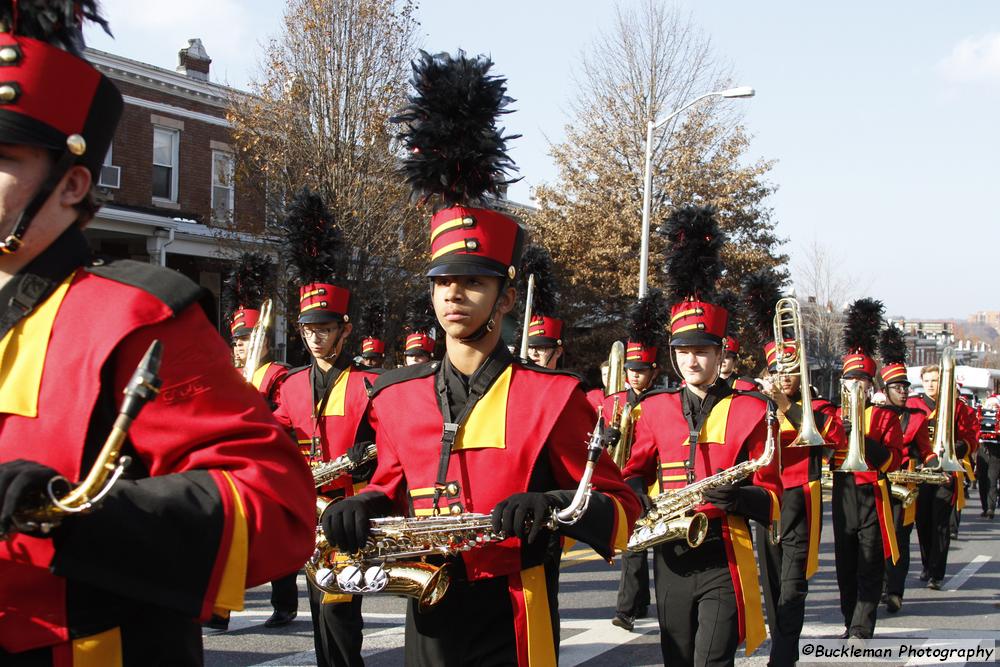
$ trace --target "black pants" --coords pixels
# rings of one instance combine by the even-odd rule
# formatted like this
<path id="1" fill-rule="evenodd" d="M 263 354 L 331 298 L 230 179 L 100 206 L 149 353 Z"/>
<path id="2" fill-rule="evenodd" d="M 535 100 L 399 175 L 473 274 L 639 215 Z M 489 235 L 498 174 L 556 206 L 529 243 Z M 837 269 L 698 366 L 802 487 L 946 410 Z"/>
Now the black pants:
<path id="1" fill-rule="evenodd" d="M 893 513 L 896 539 L 899 552 L 899 559 L 894 565 L 889 558 L 886 563 L 885 590 L 886 594 L 903 597 L 905 588 L 905 582 L 908 572 L 910 561 L 910 546 L 913 523 L 906 526 L 902 525 L 905 511 L 901 502 L 893 497 L 890 497 Z"/>
<path id="2" fill-rule="evenodd" d="M 842 613 L 848 633 L 871 639 L 874 633 L 878 605 L 881 595 L 885 566 L 881 530 L 876 507 L 877 487 L 872 484 L 857 484 L 853 473 L 834 472 L 833 478 L 834 483 L 832 513 L 835 545 L 836 571 Z"/>
<path id="3" fill-rule="evenodd" d="M 805 603 L 808 587 L 806 576 L 809 542 L 809 525 L 806 504 L 806 496 L 801 486 L 787 489 L 783 493 L 781 505 L 781 539 L 779 544 L 773 546 L 768 539 L 769 529 L 758 524 L 756 528 L 758 560 L 763 565 L 761 569 L 767 616 L 772 641 L 769 665 L 792 667 L 798 659 L 798 644 L 804 621 Z"/>
<path id="4" fill-rule="evenodd" d="M 275 611 L 288 612 L 295 612 L 298 608 L 298 592 L 296 580 L 299 572 L 294 572 L 286 576 L 271 582 L 271 596 L 270 601 L 272 606 Z"/>
<path id="5" fill-rule="evenodd" d="M 712 520 L 708 536 L 701 546 L 691 549 L 683 541 L 671 542 L 654 548 L 654 577 L 662 656 L 665 665 L 691 665 L 717 667 L 733 665 L 739 642 L 738 610 L 734 587 L 718 520 Z"/>
<path id="6" fill-rule="evenodd" d="M 648 607 L 650 602 L 648 563 L 648 550 L 639 553 L 627 551 L 621 555 L 621 574 L 616 609 L 618 613 L 634 617 L 638 611 Z"/>
<path id="7" fill-rule="evenodd" d="M 982 444 L 979 450 L 976 472 L 978 488 L 982 511 L 996 511 L 998 498 L 998 479 L 1000 479 L 1000 445 Z"/>
<path id="8" fill-rule="evenodd" d="M 941 580 L 945 577 L 948 551 L 950 546 L 950 521 L 952 513 L 952 500 L 955 484 L 954 479 L 950 484 L 942 485 L 924 484 L 920 486 L 916 519 L 916 524 L 923 570 L 927 572 L 932 579 Z"/>
<path id="9" fill-rule="evenodd" d="M 496 667 L 518 664 L 517 634 L 508 577 L 503 576 L 472 582 L 457 572 L 447 592 L 439 604 L 424 612 L 419 611 L 415 600 L 410 600 L 407 609 L 405 632 L 405 664 L 409 666 L 446 667 L 469 665 Z M 559 623 L 558 618 L 558 562 L 545 565 L 545 575 L 553 645 L 558 656 Z"/>
<path id="10" fill-rule="evenodd" d="M 309 593 L 310 609 L 312 614 L 314 641 L 318 667 L 352 667 L 364 665 L 361 655 L 363 622 L 361 613 L 362 597 L 356 595 L 348 602 L 332 604 L 320 604 L 324 593 L 309 583 Z"/>

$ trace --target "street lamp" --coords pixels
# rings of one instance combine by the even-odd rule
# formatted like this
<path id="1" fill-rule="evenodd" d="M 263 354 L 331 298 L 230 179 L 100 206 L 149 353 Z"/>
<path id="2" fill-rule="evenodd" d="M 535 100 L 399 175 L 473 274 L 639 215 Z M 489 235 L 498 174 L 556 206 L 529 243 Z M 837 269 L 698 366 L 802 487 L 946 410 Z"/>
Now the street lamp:
<path id="1" fill-rule="evenodd" d="M 699 96 L 690 101 L 661 119 L 648 121 L 645 148 L 644 188 L 643 193 L 642 228 L 639 284 L 639 298 L 643 298 L 647 290 L 647 286 L 651 205 L 651 194 L 652 176 L 651 169 L 652 147 L 652 138 L 653 132 L 689 108 L 703 100 L 713 97 L 736 98 L 746 98 L 755 96 L 754 88 L 747 86 L 742 86 L 719 91 L 710 92 Z"/>

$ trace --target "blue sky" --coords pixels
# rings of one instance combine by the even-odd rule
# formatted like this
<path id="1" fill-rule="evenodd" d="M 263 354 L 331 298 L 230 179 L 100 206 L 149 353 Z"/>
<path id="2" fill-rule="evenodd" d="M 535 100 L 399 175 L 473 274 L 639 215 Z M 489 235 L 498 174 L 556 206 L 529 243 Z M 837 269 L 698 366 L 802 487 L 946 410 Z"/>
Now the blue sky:
<path id="1" fill-rule="evenodd" d="M 975 310 L 1000 309 L 996 263 L 1000 250 L 998 199 L 1000 192 L 1000 6 L 990 0 L 813 3 L 677 0 L 712 41 L 718 57 L 731 63 L 736 82 L 756 87 L 758 96 L 738 103 L 753 139 L 749 157 L 778 160 L 770 179 L 780 188 L 770 201 L 793 268 L 814 240 L 824 246 L 857 288 L 885 301 L 890 315 L 963 318 Z M 511 151 L 525 179 L 511 191 L 515 199 L 528 200 L 531 187 L 556 178 L 547 145 L 562 138 L 579 55 L 613 17 L 613 3 L 600 0 L 510 0 L 500 3 L 425 0 L 418 11 L 423 46 L 429 50 L 465 50 L 492 55 L 498 72 L 508 77 L 517 112 L 504 119 L 509 130 L 523 134 Z M 176 65 L 176 53 L 189 37 L 201 37 L 213 60 L 213 79 L 243 86 L 256 70 L 260 42 L 277 32 L 283 3 L 278 0 L 174 0 L 168 13 L 131 0 L 104 0 L 105 11 L 117 36 L 113 41 L 89 31 L 90 45 L 167 68 Z"/>

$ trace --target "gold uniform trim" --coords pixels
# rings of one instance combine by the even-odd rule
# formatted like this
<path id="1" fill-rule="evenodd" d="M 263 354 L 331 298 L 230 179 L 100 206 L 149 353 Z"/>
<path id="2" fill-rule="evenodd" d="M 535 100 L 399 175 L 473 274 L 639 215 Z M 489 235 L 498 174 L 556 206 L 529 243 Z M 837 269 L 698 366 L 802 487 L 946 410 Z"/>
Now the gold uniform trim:
<path id="1" fill-rule="evenodd" d="M 333 386 L 330 390 L 330 394 L 325 406 L 322 416 L 345 416 L 346 390 L 348 383 L 351 369 L 347 368 L 339 374 Z"/>
<path id="2" fill-rule="evenodd" d="M 46 359 L 47 349 L 56 317 L 76 272 L 64 280 L 48 298 L 36 307 L 35 311 L 15 325 L 0 341 L 0 413 L 32 418 L 37 417 L 41 381 Z"/>
<path id="3" fill-rule="evenodd" d="M 477 403 L 465 423 L 459 430 L 452 451 L 492 448 L 505 449 L 507 406 L 513 367 L 508 366 L 487 392 Z"/>

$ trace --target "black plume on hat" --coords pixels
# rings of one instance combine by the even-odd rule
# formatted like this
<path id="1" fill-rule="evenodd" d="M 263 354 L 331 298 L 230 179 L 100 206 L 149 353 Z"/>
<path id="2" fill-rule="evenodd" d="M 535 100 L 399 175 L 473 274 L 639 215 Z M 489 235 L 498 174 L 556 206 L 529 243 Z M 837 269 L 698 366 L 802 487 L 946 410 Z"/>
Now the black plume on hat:
<path id="1" fill-rule="evenodd" d="M 667 332 L 665 328 L 669 317 L 669 306 L 661 290 L 653 288 L 648 290 L 645 296 L 634 303 L 630 310 L 629 317 L 629 340 L 640 343 L 646 347 L 660 347 Z"/>
<path id="2" fill-rule="evenodd" d="M 714 207 L 688 205 L 674 211 L 657 231 L 666 239 L 664 272 L 667 279 L 667 295 L 671 303 L 677 303 L 689 298 L 710 301 L 723 270 L 721 251 L 725 238 L 718 225 Z"/>
<path id="3" fill-rule="evenodd" d="M 527 293 L 527 283 L 529 275 L 535 275 L 535 289 L 533 297 L 532 312 L 528 316 L 535 316 L 556 317 L 557 290 L 554 272 L 554 265 L 550 254 L 547 249 L 538 244 L 530 244 L 523 250 L 520 278 L 522 285 L 518 288 L 519 292 Z"/>
<path id="4" fill-rule="evenodd" d="M 881 331 L 879 342 L 879 349 L 884 364 L 906 364 L 907 348 L 903 332 L 895 324 L 891 324 Z"/>
<path id="5" fill-rule="evenodd" d="M 374 294 L 366 294 L 365 302 L 362 308 L 361 317 L 361 329 L 366 337 L 371 337 L 381 339 L 384 334 L 386 321 L 386 305 L 384 295 L 377 292 Z"/>
<path id="6" fill-rule="evenodd" d="M 334 281 L 339 278 L 338 271 L 340 256 L 342 249 L 342 233 L 334 223 L 333 217 L 320 196 L 307 187 L 300 190 L 287 210 L 284 218 L 278 225 L 282 237 L 281 252 L 288 266 L 290 277 L 300 284 Z"/>
<path id="7" fill-rule="evenodd" d="M 389 121 L 405 125 L 398 137 L 408 150 L 402 168 L 403 175 L 418 200 L 425 201 L 437 196 L 447 205 L 478 205 L 486 194 L 498 196 L 503 187 L 515 181 L 506 179 L 504 175 L 517 169 L 506 151 L 506 142 L 521 135 L 503 135 L 503 128 L 496 128 L 496 118 L 511 111 L 507 107 L 513 100 L 506 95 L 506 79 L 488 74 L 493 64 L 485 55 L 469 59 L 460 49 L 455 57 L 447 53 L 430 54 L 423 51 L 412 64 L 413 74 L 411 83 L 415 91 L 406 106 Z"/>
<path id="8" fill-rule="evenodd" d="M 97 2 L 93 0 L 0 0 L 0 23 L 11 33 L 45 42 L 82 58 L 85 46 L 82 28 L 86 20 L 100 25 L 110 36 L 111 33 L 106 20 L 101 16 Z"/>
<path id="9" fill-rule="evenodd" d="M 233 267 L 228 273 L 223 285 L 222 296 L 223 311 L 228 321 L 240 306 L 252 309 L 258 309 L 273 287 L 273 266 L 268 256 L 257 253 L 246 252 L 240 255 Z"/>
<path id="10" fill-rule="evenodd" d="M 430 293 L 426 286 L 421 286 L 409 303 L 406 316 L 406 328 L 412 333 L 429 333 L 437 331 L 438 323 Z"/>
<path id="11" fill-rule="evenodd" d="M 765 340 L 769 339 L 773 330 L 773 320 L 777 301 L 782 298 L 782 291 L 785 281 L 771 268 L 763 268 L 747 275 L 744 279 L 742 287 L 743 295 L 743 300 L 750 326 L 763 335 Z M 782 333 L 790 336 L 791 332 Z"/>
<path id="12" fill-rule="evenodd" d="M 880 301 L 869 298 L 863 298 L 855 301 L 847 309 L 843 338 L 844 343 L 847 354 L 861 353 L 871 357 L 875 355 L 878 345 L 878 338 L 883 322 L 884 304 Z"/>

